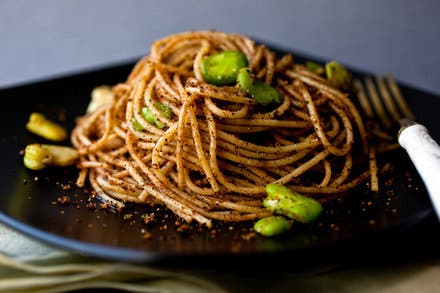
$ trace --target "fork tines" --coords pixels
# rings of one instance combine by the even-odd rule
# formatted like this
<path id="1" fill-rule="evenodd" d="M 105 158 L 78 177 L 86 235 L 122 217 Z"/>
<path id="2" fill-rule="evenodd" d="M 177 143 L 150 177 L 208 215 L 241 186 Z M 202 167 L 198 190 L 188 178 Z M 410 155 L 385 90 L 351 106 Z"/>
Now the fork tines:
<path id="1" fill-rule="evenodd" d="M 358 79 L 354 80 L 354 85 L 358 93 L 358 98 L 360 105 L 368 118 L 373 118 L 377 116 L 382 124 L 386 128 L 390 128 L 402 118 L 414 119 L 414 116 L 403 96 L 397 84 L 390 74 L 386 74 L 385 79 L 379 76 L 375 76 L 374 81 L 371 77 L 367 76 L 363 78 L 363 83 Z"/>

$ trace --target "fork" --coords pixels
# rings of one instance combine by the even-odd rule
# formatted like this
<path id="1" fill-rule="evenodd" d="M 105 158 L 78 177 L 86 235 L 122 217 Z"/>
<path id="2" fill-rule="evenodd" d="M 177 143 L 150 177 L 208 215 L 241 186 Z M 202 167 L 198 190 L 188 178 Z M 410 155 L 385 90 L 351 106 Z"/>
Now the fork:
<path id="1" fill-rule="evenodd" d="M 428 191 L 434 209 L 439 220 L 440 220 L 440 147 L 430 135 L 428 129 L 420 123 L 416 122 L 415 117 L 403 96 L 397 84 L 390 74 L 386 74 L 384 78 L 379 76 L 371 77 L 366 75 L 363 79 L 354 79 L 354 85 L 358 93 L 358 100 L 365 114 L 370 118 L 380 120 L 381 128 L 390 129 L 398 124 L 400 128 L 397 135 L 398 142 L 406 151 L 421 177 Z"/>

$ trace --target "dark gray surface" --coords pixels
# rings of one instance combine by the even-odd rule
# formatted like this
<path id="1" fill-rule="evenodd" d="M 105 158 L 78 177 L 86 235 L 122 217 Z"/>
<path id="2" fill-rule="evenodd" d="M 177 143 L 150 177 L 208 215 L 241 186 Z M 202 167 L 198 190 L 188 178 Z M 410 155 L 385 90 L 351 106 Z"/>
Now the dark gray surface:
<path id="1" fill-rule="evenodd" d="M 390 72 L 400 81 L 424 90 L 440 94 L 440 1 L 435 0 L 417 1 L 410 0 L 374 1 L 347 0 L 329 1 L 321 0 L 281 1 L 246 1 L 242 0 L 224 1 L 171 1 L 167 0 L 155 1 L 53 1 L 46 0 L 32 1 L 0 0 L 0 87 L 37 80 L 121 61 L 146 54 L 151 43 L 156 39 L 169 34 L 192 29 L 214 29 L 248 34 L 281 46 L 327 59 L 334 59 L 356 68 L 376 73 Z"/>

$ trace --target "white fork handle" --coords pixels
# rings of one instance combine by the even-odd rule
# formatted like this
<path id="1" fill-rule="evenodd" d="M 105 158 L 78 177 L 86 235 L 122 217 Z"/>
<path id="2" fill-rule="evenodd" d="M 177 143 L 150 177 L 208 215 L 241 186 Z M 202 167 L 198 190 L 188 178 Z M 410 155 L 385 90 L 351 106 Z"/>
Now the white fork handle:
<path id="1" fill-rule="evenodd" d="M 438 217 L 440 220 L 440 146 L 433 140 L 425 126 L 416 123 L 415 125 L 409 126 L 401 131 L 398 138 L 399 144 L 405 149 L 421 177 L 427 189 L 431 199 L 431 202 Z"/>

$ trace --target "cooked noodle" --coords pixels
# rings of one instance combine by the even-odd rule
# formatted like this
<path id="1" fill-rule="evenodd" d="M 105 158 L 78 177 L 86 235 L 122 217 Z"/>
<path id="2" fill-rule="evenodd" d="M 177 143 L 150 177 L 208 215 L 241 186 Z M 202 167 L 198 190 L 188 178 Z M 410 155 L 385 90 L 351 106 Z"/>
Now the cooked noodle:
<path id="1" fill-rule="evenodd" d="M 271 214 L 261 204 L 265 194 L 265 185 L 272 182 L 283 184 L 323 202 L 353 188 L 373 174 L 372 182 L 377 189 L 376 149 L 371 149 L 363 119 L 348 95 L 333 87 L 321 76 L 296 63 L 291 55 L 278 56 L 268 48 L 242 35 L 210 31 L 200 31 L 175 34 L 156 41 L 152 46 L 149 54 L 138 62 L 125 82 L 113 86 L 115 97 L 112 102 L 80 118 L 72 134 L 72 143 L 80 152 L 78 185 L 82 186 L 88 178 L 97 195 L 117 207 L 123 207 L 124 202 L 151 203 L 163 203 L 178 216 L 188 221 L 195 220 L 210 227 L 211 220 L 238 221 L 258 219 Z M 215 86 L 204 82 L 199 66 L 204 57 L 225 50 L 236 50 L 244 53 L 257 77 L 277 88 L 284 98 L 283 102 L 274 106 L 262 107 L 236 86 Z M 142 107 L 147 107 L 164 127 L 160 128 L 148 123 L 141 114 Z M 169 119 L 153 106 L 158 102 L 169 105 L 173 116 Z M 143 127 L 143 131 L 134 129 L 133 118 Z M 365 158 L 361 167 L 356 163 L 361 153 Z"/>

